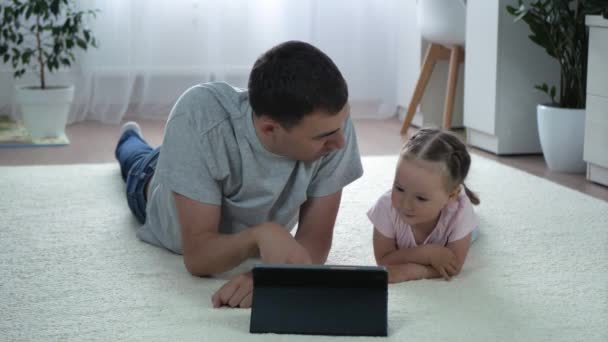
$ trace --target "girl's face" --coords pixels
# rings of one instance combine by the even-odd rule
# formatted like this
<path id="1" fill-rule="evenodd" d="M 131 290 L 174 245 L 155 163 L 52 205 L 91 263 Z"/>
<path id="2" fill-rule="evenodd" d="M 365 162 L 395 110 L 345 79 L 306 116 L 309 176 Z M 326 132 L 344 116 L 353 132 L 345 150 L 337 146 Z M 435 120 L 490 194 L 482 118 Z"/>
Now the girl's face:
<path id="1" fill-rule="evenodd" d="M 442 168 L 443 164 L 439 162 L 420 160 L 416 159 L 410 160 L 402 158 L 397 168 L 396 174 L 391 197 L 393 206 L 399 213 L 402 220 L 410 226 L 426 226 L 428 223 L 434 225 L 440 213 L 441 209 L 445 207 L 448 202 L 457 198 L 460 187 L 456 187 L 451 193 L 446 190 L 446 183 L 445 174 Z"/>

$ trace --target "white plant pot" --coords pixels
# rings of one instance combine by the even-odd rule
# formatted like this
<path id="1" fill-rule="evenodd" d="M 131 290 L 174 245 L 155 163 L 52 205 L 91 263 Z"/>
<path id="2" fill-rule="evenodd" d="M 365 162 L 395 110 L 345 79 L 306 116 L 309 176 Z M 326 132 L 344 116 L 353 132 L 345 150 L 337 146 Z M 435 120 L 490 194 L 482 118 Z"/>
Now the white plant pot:
<path id="1" fill-rule="evenodd" d="M 541 105 L 537 105 L 537 112 L 538 128 L 540 141 L 545 160 L 549 168 L 554 171 L 572 173 L 583 173 L 586 169 L 586 164 L 583 157 L 585 115 L 585 109 L 570 109 Z"/>
<path id="2" fill-rule="evenodd" d="M 64 135 L 68 116 L 74 95 L 74 86 L 53 86 L 42 89 L 38 87 L 30 86 L 16 86 L 16 96 L 17 102 L 20 106 L 25 127 L 27 128 L 33 138 L 59 137 Z"/>

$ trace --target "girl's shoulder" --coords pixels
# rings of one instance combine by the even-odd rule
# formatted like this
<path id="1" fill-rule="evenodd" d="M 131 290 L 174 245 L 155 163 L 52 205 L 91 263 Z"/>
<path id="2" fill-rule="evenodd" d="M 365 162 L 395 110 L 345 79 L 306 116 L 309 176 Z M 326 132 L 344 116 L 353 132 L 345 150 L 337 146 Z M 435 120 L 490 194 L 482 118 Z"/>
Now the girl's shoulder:
<path id="1" fill-rule="evenodd" d="M 441 223 L 444 229 L 444 233 L 450 236 L 450 241 L 454 241 L 465 236 L 478 226 L 478 219 L 470 200 L 462 188 L 461 191 L 456 201 L 449 203 L 446 207 L 445 211 L 441 216 Z"/>
<path id="2" fill-rule="evenodd" d="M 387 190 L 389 191 L 384 192 L 375 202 L 369 210 L 369 212 L 381 212 L 384 214 L 388 214 L 392 208 L 392 204 L 391 197 L 392 190 Z"/>
<path id="3" fill-rule="evenodd" d="M 473 206 L 469 198 L 466 194 L 465 190 L 461 186 L 461 189 L 456 200 L 451 202 L 447 204 L 445 210 L 449 212 L 454 213 L 453 214 L 463 210 L 467 210 L 471 209 L 472 211 Z"/>
<path id="4" fill-rule="evenodd" d="M 395 231 L 395 226 L 398 221 L 398 218 L 391 202 L 391 189 L 381 195 L 376 201 L 374 205 L 368 210 L 367 215 L 369 219 L 379 231 L 388 237 L 394 237 Z"/>
<path id="5" fill-rule="evenodd" d="M 391 201 L 392 189 L 390 189 L 386 191 L 376 200 L 376 203 L 380 203 L 387 204 L 391 205 Z"/>

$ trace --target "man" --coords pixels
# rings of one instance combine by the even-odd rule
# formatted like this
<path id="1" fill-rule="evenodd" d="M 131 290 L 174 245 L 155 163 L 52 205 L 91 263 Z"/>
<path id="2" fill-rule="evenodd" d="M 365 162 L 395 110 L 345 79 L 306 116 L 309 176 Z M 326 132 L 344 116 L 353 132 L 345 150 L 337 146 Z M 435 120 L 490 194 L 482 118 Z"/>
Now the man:
<path id="1" fill-rule="evenodd" d="M 207 276 L 230 270 L 249 258 L 258 256 L 266 263 L 325 263 L 330 249 L 334 225 L 340 202 L 342 188 L 363 175 L 353 124 L 349 117 L 348 92 L 346 83 L 337 67 L 327 55 L 308 43 L 289 41 L 274 47 L 257 59 L 251 72 L 247 92 L 222 83 L 206 83 L 189 88 L 178 100 L 168 118 L 162 147 L 153 150 L 144 140 L 138 125 L 132 122 L 124 125 L 116 150 L 123 178 L 127 184 L 127 200 L 132 211 L 143 225 L 136 233 L 144 241 L 183 255 L 185 266 L 190 273 L 197 276 Z M 247 307 L 251 305 L 252 282 L 250 272 L 230 280 L 212 296 L 213 306 Z M 295 237 L 289 232 L 297 222 L 298 227 Z"/>

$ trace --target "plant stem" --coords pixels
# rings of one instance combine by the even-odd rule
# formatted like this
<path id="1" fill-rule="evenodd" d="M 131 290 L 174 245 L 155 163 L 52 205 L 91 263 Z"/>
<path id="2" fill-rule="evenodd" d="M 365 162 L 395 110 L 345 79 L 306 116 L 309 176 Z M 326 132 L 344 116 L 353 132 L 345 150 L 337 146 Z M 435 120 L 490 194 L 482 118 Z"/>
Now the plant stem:
<path id="1" fill-rule="evenodd" d="M 40 36 L 41 32 L 40 23 L 40 14 L 38 14 L 37 17 L 36 41 L 36 42 L 38 53 L 38 60 L 40 67 L 40 71 L 41 89 L 45 89 L 45 75 L 44 71 L 43 54 L 42 46 Z"/>

